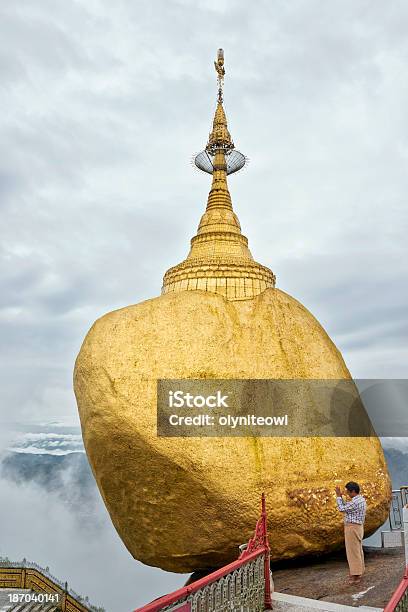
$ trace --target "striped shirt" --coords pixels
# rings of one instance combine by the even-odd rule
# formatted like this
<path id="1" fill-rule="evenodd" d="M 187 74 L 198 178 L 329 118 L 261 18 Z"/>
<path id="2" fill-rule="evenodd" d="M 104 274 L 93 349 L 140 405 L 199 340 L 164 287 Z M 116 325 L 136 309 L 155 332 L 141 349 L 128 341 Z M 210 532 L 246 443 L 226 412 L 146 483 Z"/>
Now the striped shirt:
<path id="1" fill-rule="evenodd" d="M 365 498 L 361 495 L 355 495 L 350 501 L 344 502 L 343 497 L 336 497 L 337 504 L 339 511 L 344 513 L 344 522 L 347 524 L 351 523 L 354 524 L 363 524 L 365 519 L 366 511 L 366 502 Z"/>

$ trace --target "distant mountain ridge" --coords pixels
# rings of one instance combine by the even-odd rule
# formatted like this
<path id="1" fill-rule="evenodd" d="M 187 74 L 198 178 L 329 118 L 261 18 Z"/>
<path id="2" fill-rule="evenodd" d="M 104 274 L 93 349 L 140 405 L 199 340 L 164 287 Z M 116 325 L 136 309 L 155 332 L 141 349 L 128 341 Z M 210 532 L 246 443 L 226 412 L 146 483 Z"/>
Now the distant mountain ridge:
<path id="1" fill-rule="evenodd" d="M 392 482 L 393 489 L 398 489 L 404 485 L 408 485 L 408 454 L 396 449 L 390 448 L 385 448 L 384 453 Z"/>
<path id="2" fill-rule="evenodd" d="M 95 481 L 85 453 L 77 452 L 63 455 L 43 454 L 37 454 L 9 451 L 0 462 L 0 474 L 2 478 L 17 484 L 28 484 L 35 485 L 49 493 L 54 493 L 70 506 L 75 508 L 81 515 L 90 513 L 94 504 L 99 496 Z"/>
<path id="3" fill-rule="evenodd" d="M 5 454 L 0 462 L 0 476 L 4 479 L 11 481 L 17 484 L 25 484 L 32 483 L 42 488 L 49 493 L 54 492 L 71 505 L 82 507 L 88 506 L 99 497 L 97 488 L 86 454 L 82 452 L 72 452 L 62 455 L 57 454 L 24 452 L 23 446 L 16 451 L 10 450 Z M 408 485 L 408 453 L 392 448 L 385 448 L 384 453 L 392 481 L 393 488 L 397 489 L 404 485 Z"/>

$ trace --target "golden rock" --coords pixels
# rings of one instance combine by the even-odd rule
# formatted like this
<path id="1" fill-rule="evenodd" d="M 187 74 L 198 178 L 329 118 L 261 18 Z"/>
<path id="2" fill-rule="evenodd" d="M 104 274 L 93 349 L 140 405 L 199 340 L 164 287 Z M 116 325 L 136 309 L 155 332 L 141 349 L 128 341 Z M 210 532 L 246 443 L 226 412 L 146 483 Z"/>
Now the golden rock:
<path id="1" fill-rule="evenodd" d="M 257 437 L 193 438 L 166 438 L 157 436 L 156 401 L 157 379 L 269 379 L 351 379 L 341 355 L 320 324 L 298 301 L 276 288 L 274 273 L 254 261 L 232 206 L 226 180 L 232 144 L 222 106 L 222 71 L 219 72 L 219 100 L 207 151 L 212 162 L 213 182 L 206 209 L 186 260 L 166 273 L 161 296 L 110 313 L 95 322 L 85 339 L 76 362 L 74 382 L 86 451 L 101 493 L 115 527 L 131 554 L 138 560 L 170 571 L 183 572 L 216 567 L 237 558 L 237 547 L 251 536 L 258 514 L 260 495 L 266 491 L 272 560 L 333 550 L 343 542 L 342 517 L 335 507 L 334 485 L 351 480 L 359 481 L 368 502 L 366 533 L 371 533 L 384 522 L 389 508 L 390 482 L 380 442 L 377 438 L 279 438 Z"/>

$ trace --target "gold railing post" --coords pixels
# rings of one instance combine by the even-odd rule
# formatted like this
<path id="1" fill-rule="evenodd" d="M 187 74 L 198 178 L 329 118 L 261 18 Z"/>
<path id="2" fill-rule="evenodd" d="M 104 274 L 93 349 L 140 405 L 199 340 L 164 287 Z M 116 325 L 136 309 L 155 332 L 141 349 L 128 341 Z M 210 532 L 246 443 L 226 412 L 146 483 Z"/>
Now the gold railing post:
<path id="1" fill-rule="evenodd" d="M 67 599 L 68 591 L 68 583 L 66 582 L 65 581 L 64 590 L 62 593 L 62 595 L 61 608 L 62 612 L 66 612 Z"/>

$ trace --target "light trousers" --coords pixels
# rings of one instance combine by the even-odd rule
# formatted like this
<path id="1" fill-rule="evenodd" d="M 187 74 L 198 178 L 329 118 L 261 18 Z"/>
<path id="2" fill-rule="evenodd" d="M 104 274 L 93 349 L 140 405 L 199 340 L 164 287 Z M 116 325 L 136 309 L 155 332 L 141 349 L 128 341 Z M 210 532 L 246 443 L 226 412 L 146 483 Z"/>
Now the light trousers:
<path id="1" fill-rule="evenodd" d="M 360 524 L 346 523 L 344 527 L 345 535 L 346 554 L 351 576 L 361 576 L 364 572 L 365 568 L 363 547 L 362 546 L 362 542 L 364 535 L 364 527 Z"/>

